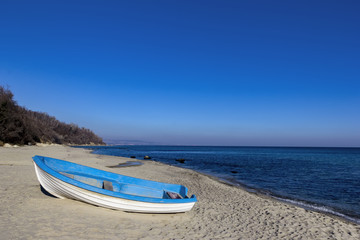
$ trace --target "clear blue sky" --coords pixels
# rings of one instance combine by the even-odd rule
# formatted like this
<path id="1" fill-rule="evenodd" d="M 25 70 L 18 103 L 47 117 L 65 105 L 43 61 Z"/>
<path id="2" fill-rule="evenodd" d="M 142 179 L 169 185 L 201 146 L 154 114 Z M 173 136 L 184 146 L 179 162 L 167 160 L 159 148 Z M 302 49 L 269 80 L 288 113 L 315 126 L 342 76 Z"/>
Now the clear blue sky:
<path id="1" fill-rule="evenodd" d="M 18 104 L 32 110 L 46 112 L 62 121 L 89 128 L 105 139 L 136 140 L 158 144 L 272 146 L 360 146 L 360 1 L 234 1 L 178 1 L 174 0 L 158 1 L 29 1 L 3 0 L 0 4 L 0 84 L 9 86 Z"/>

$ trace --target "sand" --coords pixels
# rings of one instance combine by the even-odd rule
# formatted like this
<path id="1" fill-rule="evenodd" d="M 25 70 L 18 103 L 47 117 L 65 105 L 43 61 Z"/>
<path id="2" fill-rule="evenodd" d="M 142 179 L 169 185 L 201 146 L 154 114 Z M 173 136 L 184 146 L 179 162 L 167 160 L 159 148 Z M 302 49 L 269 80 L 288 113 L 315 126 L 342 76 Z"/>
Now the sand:
<path id="1" fill-rule="evenodd" d="M 193 171 L 150 161 L 143 161 L 143 165 L 134 167 L 116 168 L 107 168 L 106 166 L 116 165 L 131 160 L 126 158 L 90 154 L 88 150 L 61 146 L 27 146 L 14 148 L 8 147 L 0 147 L 0 195 L 0 227 L 1 239 L 355 239 L 360 240 L 360 226 L 346 221 L 319 213 L 305 210 L 301 208 L 249 193 L 239 188 L 226 185 L 211 178 Z M 175 214 L 150 214 L 130 213 L 102 208 L 73 200 L 54 198 L 43 193 L 36 178 L 32 161 L 32 155 L 42 155 L 66 160 L 109 171 L 136 177 L 165 182 L 182 184 L 188 187 L 190 194 L 196 194 L 199 201 L 190 212 Z"/>

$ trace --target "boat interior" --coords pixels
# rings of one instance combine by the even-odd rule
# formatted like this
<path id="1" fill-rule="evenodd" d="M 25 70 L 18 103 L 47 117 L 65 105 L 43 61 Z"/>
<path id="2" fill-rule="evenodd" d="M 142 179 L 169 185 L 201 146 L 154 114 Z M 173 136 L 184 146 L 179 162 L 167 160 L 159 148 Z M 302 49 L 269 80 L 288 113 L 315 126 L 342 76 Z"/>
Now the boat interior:
<path id="1" fill-rule="evenodd" d="M 170 191 L 163 189 L 154 188 L 141 186 L 140 185 L 125 183 L 121 183 L 114 181 L 110 181 L 105 179 L 90 177 L 92 176 L 85 176 L 81 174 L 77 174 L 65 172 L 58 172 L 65 176 L 83 183 L 86 184 L 107 190 L 121 193 L 131 195 L 164 199 L 177 199 L 188 198 L 186 195 L 182 196 L 177 192 Z M 186 187 L 181 186 L 184 188 Z"/>

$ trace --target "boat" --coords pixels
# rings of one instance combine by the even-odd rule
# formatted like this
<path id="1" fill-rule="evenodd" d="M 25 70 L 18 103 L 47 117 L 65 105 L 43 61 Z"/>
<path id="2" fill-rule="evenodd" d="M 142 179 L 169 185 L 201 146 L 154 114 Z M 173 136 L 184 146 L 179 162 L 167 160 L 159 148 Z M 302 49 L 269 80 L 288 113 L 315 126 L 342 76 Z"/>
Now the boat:
<path id="1" fill-rule="evenodd" d="M 176 184 L 165 183 L 131 177 L 97 169 L 82 165 L 58 159 L 35 155 L 33 160 L 37 177 L 42 187 L 49 193 L 59 198 L 79 200 L 90 204 L 107 208 L 129 212 L 154 213 L 177 213 L 190 211 L 197 201 L 195 194 L 188 198 L 188 189 L 184 186 Z"/>

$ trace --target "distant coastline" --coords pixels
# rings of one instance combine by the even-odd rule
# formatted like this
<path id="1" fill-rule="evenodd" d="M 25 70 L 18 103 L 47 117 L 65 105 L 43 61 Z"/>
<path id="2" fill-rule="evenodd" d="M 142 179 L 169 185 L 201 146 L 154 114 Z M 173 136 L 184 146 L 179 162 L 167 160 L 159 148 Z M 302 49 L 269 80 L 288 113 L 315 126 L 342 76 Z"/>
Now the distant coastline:
<path id="1" fill-rule="evenodd" d="M 229 148 L 233 147 L 246 148 L 350 148 L 348 149 L 355 148 L 360 148 L 360 144 L 359 146 L 313 146 L 309 145 L 309 146 L 305 145 L 301 146 L 302 145 L 296 145 L 292 146 L 286 145 L 273 145 L 275 146 L 269 145 L 211 145 L 203 144 L 205 145 L 199 144 L 168 144 L 164 143 L 152 142 L 140 140 L 116 140 L 111 139 L 111 140 L 104 138 L 105 145 L 114 146 L 131 146 L 135 145 L 152 146 L 169 146 L 178 147 L 176 146 L 183 147 L 181 146 L 188 147 L 222 147 Z"/>
<path id="2" fill-rule="evenodd" d="M 104 138 L 103 140 L 106 144 L 107 145 L 156 145 L 159 143 L 154 142 L 139 140 L 124 140 L 120 139 Z"/>

